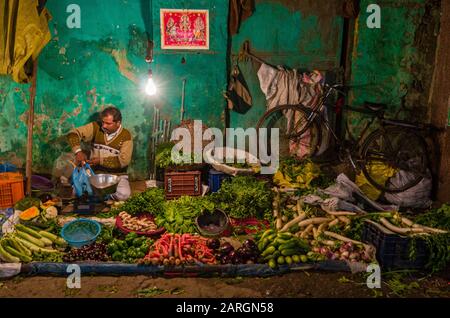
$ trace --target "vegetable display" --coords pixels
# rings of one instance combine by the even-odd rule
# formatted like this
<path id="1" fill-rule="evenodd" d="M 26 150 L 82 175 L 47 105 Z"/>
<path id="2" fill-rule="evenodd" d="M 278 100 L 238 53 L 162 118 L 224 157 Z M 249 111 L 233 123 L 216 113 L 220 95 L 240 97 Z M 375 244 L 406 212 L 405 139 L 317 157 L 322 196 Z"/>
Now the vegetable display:
<path id="1" fill-rule="evenodd" d="M 145 217 L 143 218 L 133 217 L 125 211 L 121 211 L 118 216 L 121 218 L 122 222 L 124 228 L 134 231 L 143 232 L 148 232 L 156 230 L 157 228 L 156 224 L 150 219 Z"/>
<path id="2" fill-rule="evenodd" d="M 450 231 L 450 204 L 443 204 L 440 208 L 431 210 L 423 214 L 419 215 L 414 219 L 415 223 L 421 224 L 428 227 L 439 228 L 445 230 Z"/>
<path id="3" fill-rule="evenodd" d="M 31 200 L 19 201 L 17 206 L 23 207 L 31 205 L 31 206 L 22 211 L 19 215 L 20 222 L 26 225 L 30 225 L 37 226 L 43 228 L 47 227 L 48 224 L 57 217 L 58 211 L 56 207 L 57 200 L 49 200 L 43 203 L 38 199 L 33 199 Z"/>
<path id="4" fill-rule="evenodd" d="M 291 157 L 284 160 L 280 163 L 280 167 L 273 177 L 274 181 L 278 186 L 283 187 L 289 188 L 310 189 L 312 188 L 311 182 L 320 176 L 320 170 L 319 166 L 309 161 L 301 160 L 296 159 Z"/>
<path id="5" fill-rule="evenodd" d="M 186 164 L 190 164 L 194 162 L 195 156 L 193 152 L 190 157 L 188 157 L 186 161 L 181 152 L 178 153 L 174 152 L 174 161 L 172 158 L 172 150 L 175 144 L 171 142 L 159 144 L 156 150 L 155 161 L 157 167 L 160 168 L 176 167 L 177 166 Z"/>
<path id="6" fill-rule="evenodd" d="M 272 229 L 268 229 L 262 234 L 257 244 L 258 249 L 261 253 L 260 261 L 268 264 L 271 268 L 275 268 L 279 265 L 297 263 L 301 261 L 305 261 L 305 255 L 310 249 L 308 243 L 289 232 L 277 232 Z"/>
<path id="7" fill-rule="evenodd" d="M 118 213 L 125 211 L 131 215 L 135 215 L 139 213 L 145 212 L 149 212 L 155 216 L 162 214 L 164 210 L 164 206 L 165 198 L 163 189 L 155 188 L 150 188 L 141 193 L 135 194 L 132 196 L 121 205 L 117 207 L 115 207 L 110 211 L 114 211 Z"/>
<path id="8" fill-rule="evenodd" d="M 142 259 L 148 252 L 150 247 L 154 241 L 145 237 L 139 236 L 135 233 L 130 233 L 126 235 L 124 240 L 114 239 L 107 245 L 107 252 L 111 257 L 113 261 L 120 261 L 130 263 L 135 263 L 137 259 Z"/>
<path id="9" fill-rule="evenodd" d="M 170 266 L 177 266 L 182 264 L 198 262 L 208 264 L 215 264 L 216 260 L 212 250 L 207 246 L 208 239 L 202 237 L 197 235 L 185 234 L 173 234 L 167 233 L 154 243 L 149 253 L 144 258 L 141 262 L 148 264 Z"/>
<path id="10" fill-rule="evenodd" d="M 211 240 L 209 244 L 211 245 L 214 244 L 211 249 L 215 250 L 217 260 L 222 264 L 250 264 L 257 263 L 260 253 L 256 244 L 253 240 L 248 239 L 243 242 L 242 246 L 236 249 L 228 242 L 223 243 L 220 247 L 217 248 L 217 241 L 220 245 L 220 241 L 216 240 Z"/>
<path id="11" fill-rule="evenodd" d="M 206 197 L 195 197 L 183 196 L 176 200 L 167 201 L 165 205 L 164 213 L 156 217 L 155 222 L 160 227 L 164 227 L 169 233 L 196 233 L 197 229 L 195 223 L 195 218 L 205 212 L 214 212 L 214 204 Z"/>
<path id="12" fill-rule="evenodd" d="M 36 259 L 42 259 L 42 255 L 51 255 L 49 254 L 62 255 L 58 249 L 64 250 L 67 246 L 67 243 L 61 238 L 49 232 L 40 230 L 41 231 L 37 231 L 24 225 L 18 224 L 15 227 L 15 232 L 4 237 L 0 241 L 0 259 L 6 262 L 11 262 L 15 263 L 22 262 L 30 262 Z M 60 255 L 56 258 L 60 259 Z"/>
<path id="13" fill-rule="evenodd" d="M 24 211 L 33 206 L 38 207 L 40 206 L 41 202 L 42 201 L 38 198 L 32 197 L 28 197 L 28 196 L 20 200 L 14 205 L 14 209 L 22 211 Z"/>
<path id="14" fill-rule="evenodd" d="M 64 255 L 63 258 L 64 262 L 70 262 L 91 261 L 108 261 L 111 259 L 107 253 L 106 246 L 104 243 L 93 243 L 95 244 L 86 245 L 80 248 L 74 248 Z"/>
<path id="15" fill-rule="evenodd" d="M 40 212 L 39 213 L 39 208 L 32 206 L 21 213 L 19 216 L 20 219 L 26 221 L 30 220 L 38 216 L 39 216 Z"/>
<path id="16" fill-rule="evenodd" d="M 218 205 L 216 206 L 226 212 L 230 217 L 237 218 L 242 218 L 255 217 L 261 219 L 271 219 L 272 192 L 266 182 L 257 180 L 255 177 L 249 176 L 237 176 L 229 180 L 225 180 L 221 185 L 219 191 L 211 195 L 213 200 Z"/>

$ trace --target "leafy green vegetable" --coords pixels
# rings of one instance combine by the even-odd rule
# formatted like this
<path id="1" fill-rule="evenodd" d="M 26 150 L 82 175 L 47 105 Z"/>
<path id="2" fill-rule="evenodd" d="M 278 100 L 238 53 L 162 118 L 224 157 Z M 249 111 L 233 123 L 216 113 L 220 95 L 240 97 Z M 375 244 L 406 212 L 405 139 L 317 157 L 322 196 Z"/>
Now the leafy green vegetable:
<path id="1" fill-rule="evenodd" d="M 155 220 L 156 224 L 160 227 L 164 227 L 168 232 L 175 233 L 193 233 L 197 232 L 195 221 L 196 217 L 200 215 L 204 212 L 213 212 L 215 207 L 214 203 L 207 197 L 197 197 L 183 196 L 176 200 L 167 201 L 165 205 L 164 214 L 158 216 Z"/>
<path id="2" fill-rule="evenodd" d="M 225 211 L 230 216 L 236 218 L 256 217 L 262 219 L 272 220 L 272 199 L 273 195 L 271 190 L 266 182 L 257 180 L 255 177 L 249 176 L 236 176 L 230 180 L 226 180 L 223 182 L 219 191 L 211 195 L 211 197 L 218 207 Z"/>
<path id="3" fill-rule="evenodd" d="M 118 213 L 121 211 L 125 211 L 132 215 L 142 212 L 147 212 L 151 213 L 155 216 L 162 215 L 164 208 L 164 200 L 165 202 L 164 190 L 159 188 L 150 188 L 143 192 L 135 195 L 126 200 L 124 204 L 119 207 L 115 208 L 110 211 L 113 213 Z"/>
<path id="4" fill-rule="evenodd" d="M 439 228 L 445 230 L 450 230 L 450 204 L 444 204 L 438 209 L 433 209 L 427 212 L 416 217 L 414 221 L 419 224 L 431 227 Z"/>
<path id="5" fill-rule="evenodd" d="M 166 142 L 168 143 L 163 143 L 158 146 L 156 150 L 155 163 L 158 168 L 162 168 L 173 167 L 185 164 L 190 164 L 194 162 L 194 153 L 191 154 L 190 158 L 189 158 L 191 162 L 187 161 L 183 161 L 182 152 L 176 153 L 175 162 L 172 158 L 172 149 L 175 144 L 171 142 Z"/>
<path id="6" fill-rule="evenodd" d="M 37 198 L 33 197 L 25 197 L 17 202 L 14 206 L 15 209 L 18 210 L 23 211 L 33 206 L 40 208 L 41 200 Z"/>
<path id="7" fill-rule="evenodd" d="M 159 145 L 158 146 L 156 150 L 155 161 L 157 167 L 161 168 L 165 168 L 173 164 L 171 157 L 171 152 L 174 145 L 173 143 L 169 142 L 167 143 L 163 143 Z"/>
<path id="8" fill-rule="evenodd" d="M 426 236 L 416 237 L 411 237 L 409 248 L 409 258 L 413 260 L 417 257 L 417 246 L 419 239 L 425 242 L 428 252 L 429 252 L 428 261 L 424 268 L 431 269 L 432 272 L 436 272 L 445 269 L 450 262 L 450 233 L 443 233 L 441 234 L 434 234 Z"/>

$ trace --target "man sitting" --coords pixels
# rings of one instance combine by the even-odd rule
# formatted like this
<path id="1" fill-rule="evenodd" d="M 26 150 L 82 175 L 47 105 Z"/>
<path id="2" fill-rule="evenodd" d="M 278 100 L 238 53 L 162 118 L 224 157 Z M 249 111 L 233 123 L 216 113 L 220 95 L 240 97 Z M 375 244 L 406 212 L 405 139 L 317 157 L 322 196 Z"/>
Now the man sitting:
<path id="1" fill-rule="evenodd" d="M 119 176 L 119 181 L 116 192 L 109 197 L 114 200 L 125 200 L 130 196 L 131 192 L 130 186 L 128 181 L 127 168 L 131 160 L 133 148 L 132 136 L 128 130 L 121 126 L 122 116 L 120 110 L 115 107 L 108 107 L 101 112 L 100 117 L 100 123 L 92 122 L 84 126 L 73 129 L 67 136 L 68 142 L 75 154 L 77 164 L 82 164 L 89 163 L 96 173 L 114 174 Z M 81 141 L 91 144 L 90 160 L 80 147 Z"/>

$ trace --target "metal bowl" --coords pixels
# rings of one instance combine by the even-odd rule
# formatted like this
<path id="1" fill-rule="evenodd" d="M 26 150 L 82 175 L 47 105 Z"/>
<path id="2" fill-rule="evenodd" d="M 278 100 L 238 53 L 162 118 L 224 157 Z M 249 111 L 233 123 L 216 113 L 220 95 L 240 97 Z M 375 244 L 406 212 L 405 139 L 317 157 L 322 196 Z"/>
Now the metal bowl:
<path id="1" fill-rule="evenodd" d="M 105 195 L 114 193 L 116 191 L 117 185 L 119 181 L 119 177 L 115 175 L 107 174 L 96 174 L 96 175 L 89 177 L 90 183 L 95 193 L 100 196 L 104 196 Z"/>

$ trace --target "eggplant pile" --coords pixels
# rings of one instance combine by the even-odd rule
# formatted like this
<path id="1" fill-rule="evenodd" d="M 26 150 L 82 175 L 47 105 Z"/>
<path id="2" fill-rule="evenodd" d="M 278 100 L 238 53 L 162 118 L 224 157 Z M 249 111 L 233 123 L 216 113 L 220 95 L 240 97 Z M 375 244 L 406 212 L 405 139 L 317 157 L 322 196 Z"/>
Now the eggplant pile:
<path id="1" fill-rule="evenodd" d="M 258 259 L 260 254 L 258 248 L 256 244 L 253 240 L 249 239 L 243 242 L 242 246 L 237 249 L 234 248 L 230 243 L 226 242 L 220 245 L 220 241 L 215 239 L 210 241 L 207 246 L 215 251 L 216 255 L 216 259 L 222 264 L 251 264 L 256 263 Z"/>

